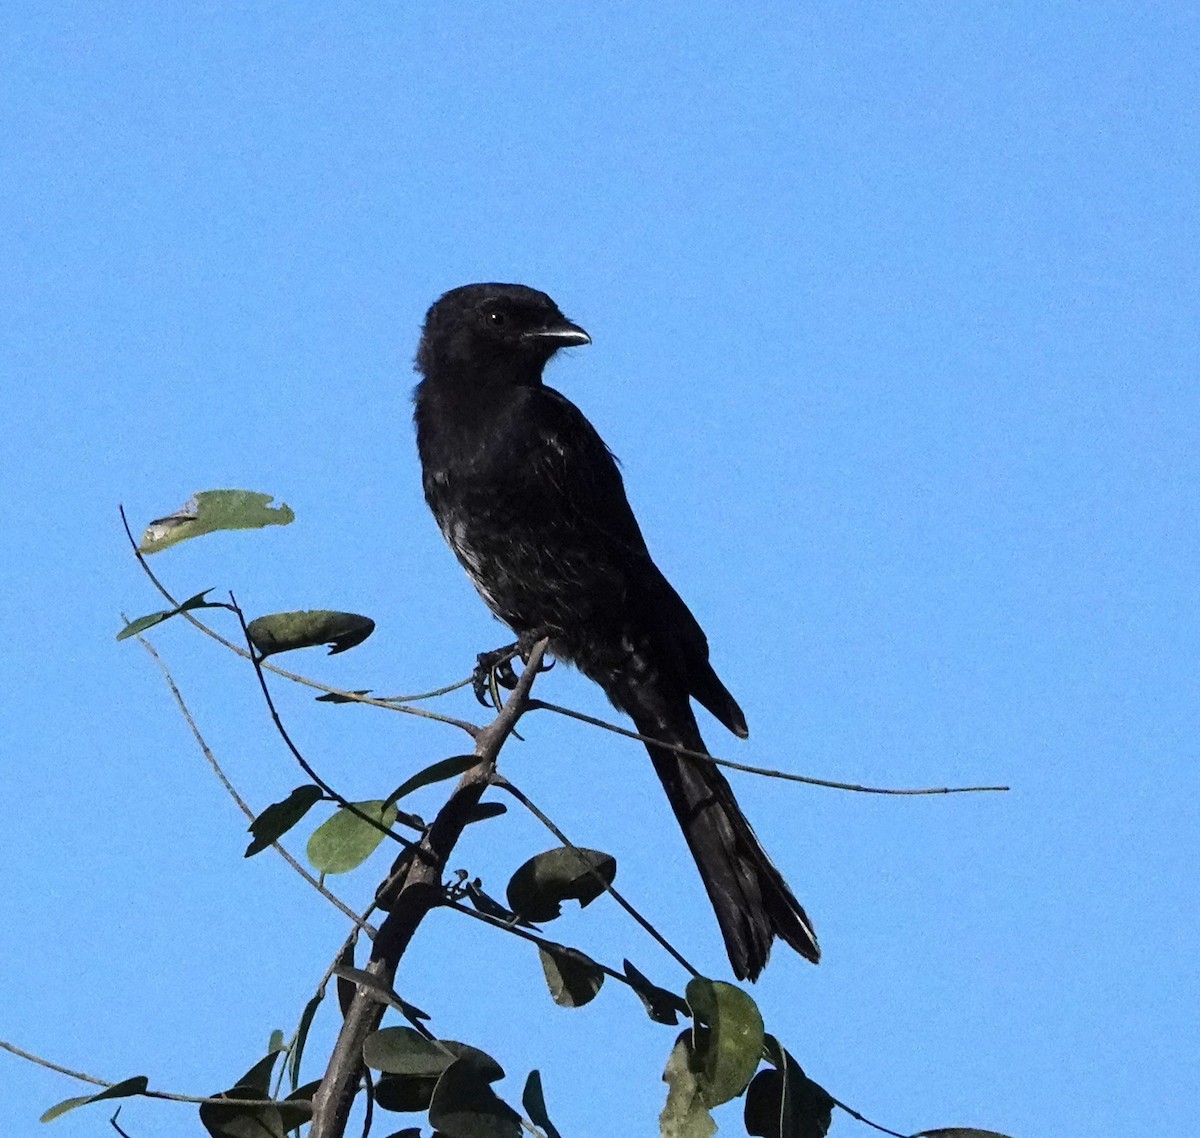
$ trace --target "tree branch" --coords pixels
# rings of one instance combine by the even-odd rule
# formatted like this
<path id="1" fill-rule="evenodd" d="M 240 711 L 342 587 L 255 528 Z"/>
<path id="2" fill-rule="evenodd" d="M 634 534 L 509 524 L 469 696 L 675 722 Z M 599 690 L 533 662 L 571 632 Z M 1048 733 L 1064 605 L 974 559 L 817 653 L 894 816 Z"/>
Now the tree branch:
<path id="1" fill-rule="evenodd" d="M 392 987 L 401 958 L 423 918 L 444 899 L 442 876 L 451 852 L 471 818 L 473 809 L 489 786 L 499 752 L 529 704 L 529 693 L 549 642 L 542 640 L 533 648 L 518 683 L 494 721 L 478 731 L 475 740 L 476 765 L 464 773 L 452 794 L 403 866 L 403 879 L 391 903 L 391 910 L 374 939 L 367 971 L 388 987 Z M 360 985 L 347 1012 L 322 1082 L 314 1098 L 314 1115 L 308 1138 L 343 1138 L 363 1070 L 362 1049 L 364 1041 L 377 1028 L 385 1010 L 371 989 Z"/>

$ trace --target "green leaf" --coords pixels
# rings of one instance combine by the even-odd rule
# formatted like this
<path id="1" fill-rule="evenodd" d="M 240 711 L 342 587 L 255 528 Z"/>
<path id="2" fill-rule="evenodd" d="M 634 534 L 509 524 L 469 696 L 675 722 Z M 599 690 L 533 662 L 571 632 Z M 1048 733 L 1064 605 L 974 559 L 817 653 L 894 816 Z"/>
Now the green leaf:
<path id="1" fill-rule="evenodd" d="M 263 1095 L 269 1095 L 271 1075 L 276 1061 L 280 1052 L 284 1048 L 280 1047 L 271 1049 L 265 1057 L 260 1060 L 239 1079 L 235 1085 L 244 1088 L 251 1088 Z"/>
<path id="2" fill-rule="evenodd" d="M 561 915 L 561 901 L 575 898 L 583 908 L 604 892 L 605 886 L 613 881 L 616 871 L 616 861 L 611 855 L 595 850 L 561 847 L 537 855 L 522 865 L 513 876 L 507 887 L 507 897 L 510 907 L 524 918 L 537 922 L 549 921 Z"/>
<path id="3" fill-rule="evenodd" d="M 631 987 L 642 1002 L 649 1016 L 653 1021 L 669 1025 L 677 1024 L 679 1015 L 690 1015 L 690 1010 L 685 1000 L 674 993 L 655 985 L 626 958 L 623 962 L 624 973 Z"/>
<path id="4" fill-rule="evenodd" d="M 144 554 L 152 554 L 185 540 L 220 530 L 256 529 L 271 525 L 286 525 L 294 521 L 294 513 L 286 504 L 271 507 L 272 495 L 240 490 L 217 490 L 198 492 L 177 512 L 150 522 L 141 540 L 139 551 Z"/>
<path id="5" fill-rule="evenodd" d="M 367 988 L 377 1000 L 399 1011 L 420 1031 L 421 1021 L 429 1021 L 432 1016 L 402 998 L 375 973 L 349 965 L 340 965 L 334 968 L 334 975 L 355 985 Z M 428 1037 L 429 1032 L 421 1032 Z"/>
<path id="6" fill-rule="evenodd" d="M 491 818 L 501 816 L 507 812 L 507 807 L 504 803 L 496 802 L 479 802 L 470 807 L 465 820 L 465 824 L 470 824 L 487 820 Z"/>
<path id="7" fill-rule="evenodd" d="M 451 778 L 461 774 L 479 764 L 480 760 L 476 755 L 458 755 L 435 762 L 405 780 L 386 800 L 391 805 L 418 788 Z"/>
<path id="8" fill-rule="evenodd" d="M 831 1124 L 833 1101 L 826 1091 L 807 1077 L 789 1053 L 783 1052 L 778 1068 L 761 1070 L 752 1080 L 747 1091 L 744 1110 L 744 1123 L 748 1134 L 757 1138 L 825 1138 Z"/>
<path id="9" fill-rule="evenodd" d="M 480 1069 L 471 1057 L 465 1057 L 455 1061 L 443 1071 L 437 1083 L 429 1108 L 429 1122 L 444 1138 L 521 1138 L 522 1129 L 520 1116 L 491 1090 L 489 1073 Z"/>
<path id="10" fill-rule="evenodd" d="M 315 701 L 341 704 L 359 702 L 349 697 L 352 695 L 363 696 L 369 695 L 372 689 L 362 689 L 353 691 L 349 695 L 345 695 L 339 692 L 328 692 L 320 696 L 316 697 Z"/>
<path id="11" fill-rule="evenodd" d="M 669 1088 L 666 1103 L 659 1117 L 661 1138 L 709 1138 L 718 1130 L 705 1103 L 701 1085 L 692 1066 L 691 1033 L 685 1031 L 678 1037 L 667 1062 L 663 1077 Z"/>
<path id="12" fill-rule="evenodd" d="M 288 1059 L 289 1078 L 293 1089 L 298 1087 L 303 1054 L 309 1031 L 316 1013 L 323 999 L 322 994 L 317 994 L 308 1001 L 302 1013 L 297 1030 L 295 1041 Z"/>
<path id="13" fill-rule="evenodd" d="M 437 1077 L 428 1077 L 382 1073 L 375 1082 L 375 1096 L 377 1105 L 383 1109 L 394 1112 L 422 1112 L 428 1110 L 437 1081 Z"/>
<path id="14" fill-rule="evenodd" d="M 360 644 L 371 635 L 375 627 L 374 621 L 362 615 L 328 610 L 305 610 L 266 615 L 252 620 L 247 627 L 247 635 L 262 657 L 282 652 L 326 644 L 330 645 L 329 655 L 340 653 Z"/>
<path id="15" fill-rule="evenodd" d="M 368 1067 L 387 1073 L 411 1077 L 437 1077 L 457 1058 L 448 1048 L 436 1041 L 430 1040 L 412 1028 L 396 1026 L 380 1029 L 368 1036 L 363 1045 L 363 1060 Z"/>
<path id="16" fill-rule="evenodd" d="M 555 1003 L 564 1007 L 581 1007 L 590 1002 L 602 987 L 606 975 L 597 963 L 581 951 L 566 946 L 545 944 L 539 946 L 539 954 L 549 989 Z"/>
<path id="17" fill-rule="evenodd" d="M 747 993 L 730 984 L 698 977 L 688 982 L 686 996 L 696 1022 L 706 1026 L 694 1032 L 693 1050 L 698 1062 L 698 1073 L 706 1104 L 711 1108 L 740 1095 L 756 1071 L 762 1055 L 764 1040 L 763 1021 L 754 1001 Z"/>
<path id="18" fill-rule="evenodd" d="M 358 867 L 373 853 L 385 836 L 385 832 L 343 806 L 312 833 L 307 846 L 307 856 L 313 867 L 322 873 L 335 874 L 348 872 Z M 352 804 L 362 813 L 387 828 L 395 821 L 397 812 L 394 806 L 386 807 L 381 800 L 371 800 Z"/>
<path id="19" fill-rule="evenodd" d="M 247 1106 L 238 1104 L 206 1103 L 200 1105 L 199 1112 L 200 1121 L 212 1138 L 286 1138 L 286 1127 L 278 1104 L 271 1102 L 266 1094 L 249 1085 L 237 1085 L 214 1097 L 241 1100 L 262 1100 L 262 1106 Z"/>
<path id="20" fill-rule="evenodd" d="M 549 1118 L 545 1104 L 540 1073 L 537 1069 L 531 1071 L 526 1081 L 522 1096 L 522 1104 L 530 1120 L 544 1132 L 548 1138 L 561 1138 L 560 1134 Z"/>
<path id="21" fill-rule="evenodd" d="M 267 848 L 298 823 L 315 803 L 322 799 L 323 793 L 318 786 L 307 784 L 296 788 L 286 798 L 267 807 L 250 823 L 249 831 L 253 836 L 253 840 L 246 849 L 244 856 L 248 858 Z"/>
<path id="22" fill-rule="evenodd" d="M 51 1107 L 41 1115 L 40 1122 L 49 1122 L 82 1105 L 100 1101 L 134 1096 L 144 1094 L 148 1087 L 148 1078 L 144 1076 L 137 1076 L 126 1079 L 92 1095 L 69 1098 Z"/>
<path id="23" fill-rule="evenodd" d="M 923 1131 L 912 1138 L 1008 1138 L 1008 1136 L 993 1131 L 970 1128 L 948 1128 Z"/>
<path id="24" fill-rule="evenodd" d="M 209 588 L 181 603 L 178 607 L 149 614 L 131 621 L 117 634 L 116 639 L 120 641 L 135 636 L 180 613 L 200 608 L 226 608 L 225 604 L 205 601 L 206 594 L 213 590 Z"/>

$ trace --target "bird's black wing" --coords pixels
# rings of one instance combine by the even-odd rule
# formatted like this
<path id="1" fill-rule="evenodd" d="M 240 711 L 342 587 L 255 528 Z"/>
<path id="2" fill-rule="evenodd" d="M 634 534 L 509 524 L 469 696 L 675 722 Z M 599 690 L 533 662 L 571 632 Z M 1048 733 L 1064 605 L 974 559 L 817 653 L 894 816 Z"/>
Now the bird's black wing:
<path id="1" fill-rule="evenodd" d="M 654 563 L 629 503 L 616 459 L 586 417 L 570 400 L 551 388 L 541 387 L 530 393 L 535 402 L 524 421 L 534 424 L 539 437 L 529 453 L 530 479 L 558 500 L 551 510 L 572 535 L 556 534 L 559 545 L 584 545 L 588 550 L 597 571 L 618 576 L 625 590 L 620 615 L 635 637 L 641 632 L 653 646 L 660 666 L 669 669 L 681 685 L 734 733 L 746 735 L 745 718 L 710 666 L 708 641 L 693 613 Z"/>

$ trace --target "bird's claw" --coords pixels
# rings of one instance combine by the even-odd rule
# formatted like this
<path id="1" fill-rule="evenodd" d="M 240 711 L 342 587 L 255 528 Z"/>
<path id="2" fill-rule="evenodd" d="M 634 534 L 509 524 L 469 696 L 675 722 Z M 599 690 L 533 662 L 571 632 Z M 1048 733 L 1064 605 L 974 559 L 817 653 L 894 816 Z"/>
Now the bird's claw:
<path id="1" fill-rule="evenodd" d="M 517 679 L 511 662 L 520 650 L 519 642 L 490 651 L 481 653 L 477 657 L 477 664 L 472 676 L 472 688 L 479 703 L 485 707 L 492 708 L 496 703 L 496 690 L 499 686 L 509 690 L 515 687 Z"/>
<path id="2" fill-rule="evenodd" d="M 517 685 L 517 676 L 513 666 L 514 659 L 518 658 L 527 663 L 534 646 L 549 634 L 543 628 L 521 634 L 515 643 L 491 651 L 480 653 L 477 657 L 477 664 L 472 677 L 472 688 L 480 704 L 491 709 L 499 709 L 498 688 L 512 690 Z M 543 659 L 539 665 L 538 672 L 549 671 L 554 665 L 554 660 Z"/>

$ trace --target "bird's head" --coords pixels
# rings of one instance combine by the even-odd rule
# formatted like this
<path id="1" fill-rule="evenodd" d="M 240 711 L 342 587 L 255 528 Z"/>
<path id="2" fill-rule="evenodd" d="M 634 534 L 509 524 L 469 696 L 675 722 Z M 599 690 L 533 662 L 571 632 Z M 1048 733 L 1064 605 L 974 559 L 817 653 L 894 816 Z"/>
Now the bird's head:
<path id="1" fill-rule="evenodd" d="M 590 336 L 580 327 L 567 319 L 547 294 L 521 285 L 488 283 L 463 286 L 447 292 L 434 303 L 427 313 L 416 361 L 417 370 L 427 376 L 441 368 L 481 367 L 489 369 L 498 365 L 537 374 L 559 348 L 590 344 Z"/>

